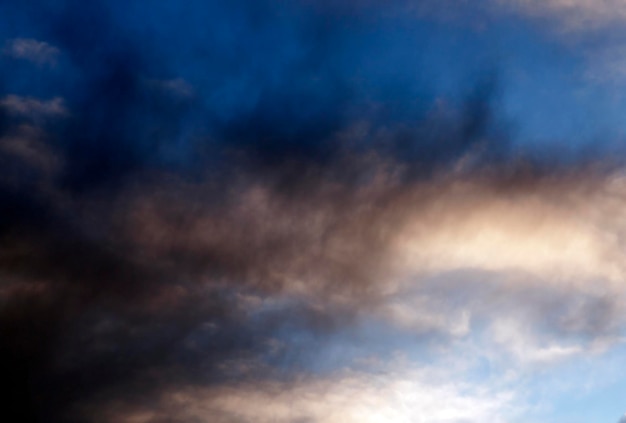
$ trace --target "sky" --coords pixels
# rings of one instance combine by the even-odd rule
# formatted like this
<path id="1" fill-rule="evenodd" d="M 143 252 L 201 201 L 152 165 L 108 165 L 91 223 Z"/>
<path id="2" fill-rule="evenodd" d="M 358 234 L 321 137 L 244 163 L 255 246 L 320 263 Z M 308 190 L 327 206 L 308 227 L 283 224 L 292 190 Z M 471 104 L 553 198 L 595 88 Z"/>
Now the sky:
<path id="1" fill-rule="evenodd" d="M 626 164 L 626 4 L 621 0 L 239 0 L 228 1 L 0 0 L 0 373 L 4 392 L 0 416 L 27 423 L 624 423 L 626 419 Z"/>

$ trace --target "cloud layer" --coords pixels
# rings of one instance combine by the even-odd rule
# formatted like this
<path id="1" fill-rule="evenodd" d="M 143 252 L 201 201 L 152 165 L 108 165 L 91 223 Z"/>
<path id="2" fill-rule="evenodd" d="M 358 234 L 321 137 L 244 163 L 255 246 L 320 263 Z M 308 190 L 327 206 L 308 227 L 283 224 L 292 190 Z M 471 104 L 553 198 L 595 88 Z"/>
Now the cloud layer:
<path id="1" fill-rule="evenodd" d="M 621 376 L 607 357 L 623 349 L 626 221 L 620 216 L 626 200 L 626 174 L 618 145 L 582 146 L 569 155 L 550 148 L 531 148 L 515 140 L 515 126 L 501 110 L 502 80 L 490 63 L 480 63 L 469 77 L 438 77 L 436 58 L 427 52 L 449 42 L 448 26 L 437 40 L 437 22 L 397 13 L 407 4 L 401 2 L 384 13 L 372 4 L 295 2 L 281 7 L 266 1 L 215 5 L 163 3 L 149 13 L 139 2 L 67 2 L 63 5 L 41 2 L 41 14 L 14 5 L 0 8 L 26 23 L 36 37 L 7 29 L 0 88 L 0 371 L 9 390 L 5 412 L 25 422 L 322 422 L 516 422 L 544 412 L 550 400 L 537 400 L 538 392 L 558 397 L 569 388 L 546 383 L 565 374 L 576 383 L 587 374 L 568 370 L 581 363 Z M 524 13 L 599 13 L 589 2 L 516 3 Z M 163 17 L 173 23 L 163 33 Z"/>

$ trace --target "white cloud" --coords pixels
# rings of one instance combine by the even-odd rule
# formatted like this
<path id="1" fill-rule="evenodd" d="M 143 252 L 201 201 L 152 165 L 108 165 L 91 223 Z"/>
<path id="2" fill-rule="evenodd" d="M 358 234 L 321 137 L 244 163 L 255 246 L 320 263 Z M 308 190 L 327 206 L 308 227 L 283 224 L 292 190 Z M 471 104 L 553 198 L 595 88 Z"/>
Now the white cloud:
<path id="1" fill-rule="evenodd" d="M 493 340 L 506 351 L 512 353 L 517 361 L 522 363 L 543 364 L 547 364 L 560 361 L 585 352 L 580 345 L 572 344 L 559 344 L 560 340 L 554 340 L 542 343 L 530 332 L 530 328 L 524 327 L 524 322 L 508 318 L 499 317 L 492 325 L 490 329 Z"/>
<path id="2" fill-rule="evenodd" d="M 476 269 L 495 272 L 521 271 L 552 284 L 591 289 L 586 281 L 595 280 L 603 281 L 601 285 L 596 284 L 594 289 L 620 291 L 626 278 L 626 268 L 623 247 L 626 243 L 626 222 L 617 211 L 626 205 L 626 175 L 614 174 L 594 182 L 580 180 L 580 185 L 575 181 L 546 181 L 527 191 L 502 193 L 471 182 L 455 182 L 446 188 L 409 223 L 397 245 L 397 257 L 402 257 L 398 264 L 419 274 L 433 274 L 460 269 Z"/>
<path id="3" fill-rule="evenodd" d="M 33 39 L 17 38 L 5 42 L 4 53 L 12 57 L 28 60 L 39 65 L 47 65 L 52 66 L 56 65 L 60 51 L 59 49 L 45 42 Z"/>

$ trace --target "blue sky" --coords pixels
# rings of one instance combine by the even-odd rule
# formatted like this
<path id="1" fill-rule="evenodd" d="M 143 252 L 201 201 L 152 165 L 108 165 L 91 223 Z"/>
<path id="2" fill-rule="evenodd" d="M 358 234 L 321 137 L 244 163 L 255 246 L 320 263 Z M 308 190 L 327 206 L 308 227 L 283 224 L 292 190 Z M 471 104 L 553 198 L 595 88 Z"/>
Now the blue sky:
<path id="1" fill-rule="evenodd" d="M 625 163 L 626 8 L 620 0 L 469 1 L 394 0 L 383 5 L 372 1 L 183 1 L 42 1 L 0 3 L 0 187 L 0 370 L 11 387 L 8 412 L 25 422 L 153 423 L 302 422 L 554 423 L 617 422 L 624 413 L 626 308 L 626 224 L 620 216 L 626 197 Z"/>

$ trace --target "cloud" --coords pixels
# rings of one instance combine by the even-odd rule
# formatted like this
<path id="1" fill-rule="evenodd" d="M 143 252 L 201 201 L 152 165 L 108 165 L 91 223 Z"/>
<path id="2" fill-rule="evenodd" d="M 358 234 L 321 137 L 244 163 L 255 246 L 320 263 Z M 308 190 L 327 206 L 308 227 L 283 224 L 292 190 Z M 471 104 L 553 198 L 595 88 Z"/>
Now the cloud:
<path id="1" fill-rule="evenodd" d="M 50 147 L 45 141 L 45 135 L 39 130 L 28 125 L 24 125 L 14 132 L 6 135 L 0 139 L 0 153 L 10 157 L 14 163 L 16 158 L 32 168 L 40 170 L 45 174 L 51 175 L 57 173 L 61 168 L 61 161 L 59 157 Z M 8 177 L 11 166 L 6 166 L 4 178 Z M 14 178 L 19 179 L 21 175 L 17 174 Z"/>
<path id="2" fill-rule="evenodd" d="M 319 333 L 296 348 L 305 350 L 319 338 L 347 325 L 349 332 L 361 324 L 383 325 L 390 335 L 418 337 L 425 350 L 435 346 L 447 348 L 458 341 L 474 343 L 480 337 L 477 348 L 507 356 L 519 364 L 530 366 L 567 360 L 577 356 L 598 354 L 621 342 L 625 321 L 620 317 L 624 308 L 621 222 L 613 211 L 620 208 L 623 186 L 621 173 L 598 174 L 578 180 L 577 173 L 513 182 L 502 192 L 496 178 L 443 176 L 435 181 L 410 183 L 383 172 L 359 189 L 335 183 L 319 174 L 294 196 L 242 177 L 232 195 L 221 199 L 221 207 L 203 206 L 199 199 L 211 197 L 212 187 L 203 185 L 148 186 L 128 194 L 114 214 L 123 219 L 114 226 L 125 229 L 127 247 L 145 262 L 160 263 L 177 275 L 225 282 L 244 294 L 239 309 L 258 319 L 276 319 L 285 314 L 297 329 Z M 379 332 L 360 336 L 367 345 Z"/>
<path id="3" fill-rule="evenodd" d="M 136 197 L 133 193 L 124 207 L 133 246 L 145 254 L 198 253 L 209 252 L 212 247 L 232 249 L 233 254 L 258 251 L 265 255 L 261 265 L 271 266 L 273 251 L 266 246 L 274 243 L 278 256 L 291 253 L 280 249 L 280 241 L 297 240 L 302 248 L 317 250 L 294 262 L 305 265 L 307 260 L 326 260 L 346 264 L 357 263 L 372 249 L 381 260 L 365 261 L 373 266 L 385 263 L 408 275 L 423 276 L 465 269 L 474 269 L 492 272 L 522 271 L 536 279 L 547 279 L 558 286 L 583 287 L 586 280 L 603 280 L 607 288 L 620 286 L 624 273 L 621 263 L 622 223 L 614 212 L 620 205 L 625 180 L 620 172 L 579 178 L 578 174 L 541 178 L 529 182 L 511 180 L 509 188 L 503 192 L 497 182 L 481 176 L 443 176 L 428 183 L 406 182 L 393 173 L 387 173 L 384 162 L 364 161 L 371 182 L 357 186 L 333 180 L 333 170 L 326 174 L 314 174 L 303 182 L 304 191 L 288 197 L 270 179 L 253 182 L 243 175 L 236 183 L 240 187 L 224 200 L 225 211 L 204 208 L 194 200 L 210 194 L 211 186 L 193 185 L 146 187 Z M 287 261 L 284 267 L 286 281 L 291 279 Z M 187 207 L 194 207 L 195 214 L 186 213 Z M 320 238 L 319 233 L 327 233 L 328 237 Z M 351 167 L 345 163 L 339 163 L 346 169 Z M 298 268 L 297 273 L 309 273 Z"/>
<path id="4" fill-rule="evenodd" d="M 497 22 L 508 21 L 515 26 L 522 24 L 527 32 L 532 27 L 531 33 L 540 34 L 541 38 L 550 42 L 560 53 L 584 62 L 584 67 L 576 72 L 576 76 L 582 80 L 578 83 L 609 84 L 623 84 L 625 75 L 624 52 L 625 38 L 621 29 L 626 19 L 626 7 L 621 0 L 548 0 L 544 1 L 526 0 L 492 0 L 477 2 L 451 1 L 400 2 L 411 14 L 421 19 L 433 19 L 457 27 L 470 28 L 479 34 L 497 28 Z M 503 50 L 497 54 L 513 57 Z"/>
<path id="5" fill-rule="evenodd" d="M 626 19 L 626 6 L 620 0 L 553 0 L 543 1 L 527 0 L 519 1 L 497 0 L 495 2 L 498 6 L 533 17 L 555 19 L 563 24 L 563 29 L 570 31 L 589 31 L 611 25 L 618 25 Z"/>
<path id="6" fill-rule="evenodd" d="M 4 52 L 7 55 L 15 58 L 28 60 L 40 66 L 44 65 L 55 66 L 61 51 L 58 48 L 45 42 L 33 39 L 21 38 L 17 38 L 8 41 L 5 43 Z"/>
<path id="7" fill-rule="evenodd" d="M 177 79 L 165 80 L 153 80 L 147 81 L 149 85 L 153 86 L 154 88 L 159 89 L 172 94 L 177 97 L 184 98 L 192 96 L 194 92 L 193 87 L 187 82 L 181 78 L 175 78 Z"/>
<path id="8" fill-rule="evenodd" d="M 35 119 L 50 117 L 60 117 L 65 116 L 69 113 L 65 106 L 63 97 L 56 97 L 47 101 L 29 97 L 23 97 L 15 95 L 8 95 L 0 100 L 0 107 L 4 108 L 10 115 L 29 117 Z"/>
<path id="9" fill-rule="evenodd" d="M 175 10 L 186 19 L 166 19 L 170 22 L 199 22 L 194 31 L 172 30 L 167 36 L 184 35 L 184 42 L 155 42 L 148 15 L 140 13 L 146 32 L 130 30 L 107 2 L 74 2 L 52 13 L 38 26 L 73 64 L 67 76 L 33 92 L 60 92 L 56 98 L 9 95 L 0 100 L 0 143 L 0 189 L 0 373 L 10 390 L 6 412 L 26 421 L 265 421 L 421 421 L 436 422 L 509 421 L 510 410 L 525 407 L 523 380 L 575 360 L 593 359 L 623 343 L 626 223 L 621 218 L 626 189 L 622 164 L 601 154 L 569 161 L 514 151 L 497 107 L 498 81 L 493 74 L 472 82 L 457 98 L 436 101 L 389 78 L 369 75 L 366 64 L 377 41 L 365 16 L 349 13 L 351 6 L 313 8 L 300 3 L 278 13 L 267 1 Z M 2 76 L 19 87 L 20 76 L 8 73 Z M 31 50 L 53 48 L 30 41 Z"/>
<path id="10" fill-rule="evenodd" d="M 624 177 L 618 173 L 605 176 L 594 182 L 589 176 L 578 185 L 569 179 L 540 181 L 535 185 L 517 192 L 510 192 L 505 198 L 493 187 L 454 182 L 442 189 L 450 191 L 436 199 L 415 222 L 412 234 L 406 237 L 407 260 L 427 268 L 474 268 L 497 271 L 509 269 L 523 269 L 545 279 L 570 283 L 581 280 L 598 278 L 619 285 L 625 275 L 617 256 L 622 241 L 621 222 L 612 215 L 624 189 Z M 442 232 L 432 230 L 434 222 L 442 222 Z M 515 243 L 508 243 L 507 239 L 516 239 Z"/>
<path id="11" fill-rule="evenodd" d="M 555 31 L 560 42 L 576 54 L 580 54 L 587 63 L 587 67 L 582 76 L 595 83 L 608 84 L 623 84 L 625 74 L 624 70 L 623 55 L 625 41 L 620 29 L 626 21 L 626 5 L 620 0 L 601 1 L 597 0 L 561 0 L 539 1 L 530 0 L 518 1 L 497 0 L 493 2 L 495 9 L 523 17 L 539 22 L 544 30 Z M 549 22 L 555 25 L 543 25 Z"/>
<path id="12" fill-rule="evenodd" d="M 420 2 L 408 1 L 399 3 L 404 4 L 407 9 L 415 11 L 421 16 L 433 16 L 455 22 L 459 22 L 478 28 L 483 28 L 496 17 L 509 16 L 516 16 L 542 23 L 551 22 L 557 24 L 550 27 L 544 26 L 548 31 L 556 31 L 563 35 L 575 36 L 581 33 L 588 33 L 620 25 L 626 18 L 626 8 L 620 0 L 493 0 L 473 3 L 451 0 L 442 2 Z"/>
<path id="13" fill-rule="evenodd" d="M 394 394 L 405 382 L 383 382 L 384 393 L 364 387 L 375 372 L 359 375 L 360 400 L 349 400 L 350 379 L 289 388 L 270 375 L 282 367 L 288 376 L 353 367 L 370 356 L 382 360 L 399 351 L 438 352 L 442 357 L 455 356 L 458 348 L 468 347 L 475 357 L 506 368 L 510 362 L 528 368 L 599 354 L 617 342 L 623 330 L 622 223 L 616 211 L 622 207 L 623 187 L 621 173 L 597 173 L 580 180 L 578 172 L 513 177 L 502 187 L 502 173 L 442 174 L 434 179 L 404 179 L 384 159 L 354 160 L 312 174 L 287 191 L 270 178 L 250 178 L 244 173 L 230 174 L 228 193 L 216 188 L 210 179 L 195 182 L 170 176 L 150 177 L 110 196 L 63 200 L 63 191 L 50 200 L 48 216 L 39 222 L 28 216 L 28 202 L 21 206 L 24 212 L 12 218 L 12 236 L 4 239 L 1 267 L 14 276 L 3 291 L 4 301 L 16 307 L 2 314 L 5 326 L 22 328 L 4 340 L 13 350 L 4 359 L 16 365 L 10 354 L 30 357 L 37 350 L 43 355 L 15 366 L 20 371 L 42 366 L 46 383 L 63 383 L 72 398 L 49 394 L 50 407 L 85 403 L 98 392 L 109 391 L 114 402 L 135 385 L 147 396 L 177 391 L 179 384 L 199 383 L 201 393 L 179 406 L 176 399 L 163 399 L 177 413 L 199 413 L 187 417 L 191 422 L 205 412 L 247 422 L 251 417 L 332 421 L 334 413 L 356 419 L 372 414 L 360 401 L 392 417 L 411 419 L 413 407 L 406 418 Z M 456 377 L 450 374 L 439 387 L 412 387 L 420 394 L 401 394 L 427 421 L 476 421 L 472 416 L 505 420 L 494 407 L 481 408 L 482 398 L 453 400 L 449 411 L 426 408 L 426 399 L 443 397 Z M 29 328 L 34 314 L 45 335 L 24 342 L 19 335 Z M 355 167 L 369 176 L 350 183 L 336 179 L 335 174 Z M 261 377 L 276 393 L 271 408 L 255 383 Z M 318 399 L 318 393 L 336 390 L 337 402 Z M 235 379 L 244 384 L 225 389 L 221 382 Z M 87 387 L 81 382 L 84 371 L 91 375 Z M 498 236 L 482 236 L 490 227 Z M 167 382 L 170 371 L 178 382 Z M 233 404 L 250 404 L 249 411 Z M 19 372 L 10 377 L 17 383 Z M 82 386 L 80 394 L 71 386 Z"/>
<path id="14" fill-rule="evenodd" d="M 339 422 L 379 422 L 383 421 L 455 423 L 485 421 L 504 422 L 513 413 L 511 407 L 512 394 L 506 391 L 496 392 L 463 384 L 434 384 L 418 371 L 403 369 L 383 375 L 373 375 L 350 372 L 330 378 L 303 378 L 285 382 L 260 381 L 243 385 L 227 386 L 215 389 L 204 389 L 191 387 L 161 394 L 157 406 L 144 409 L 129 409 L 121 403 L 110 405 L 104 410 L 104 418 L 97 421 L 144 422 L 165 420 L 172 418 L 178 421 L 211 422 L 306 422 L 332 423 Z"/>

